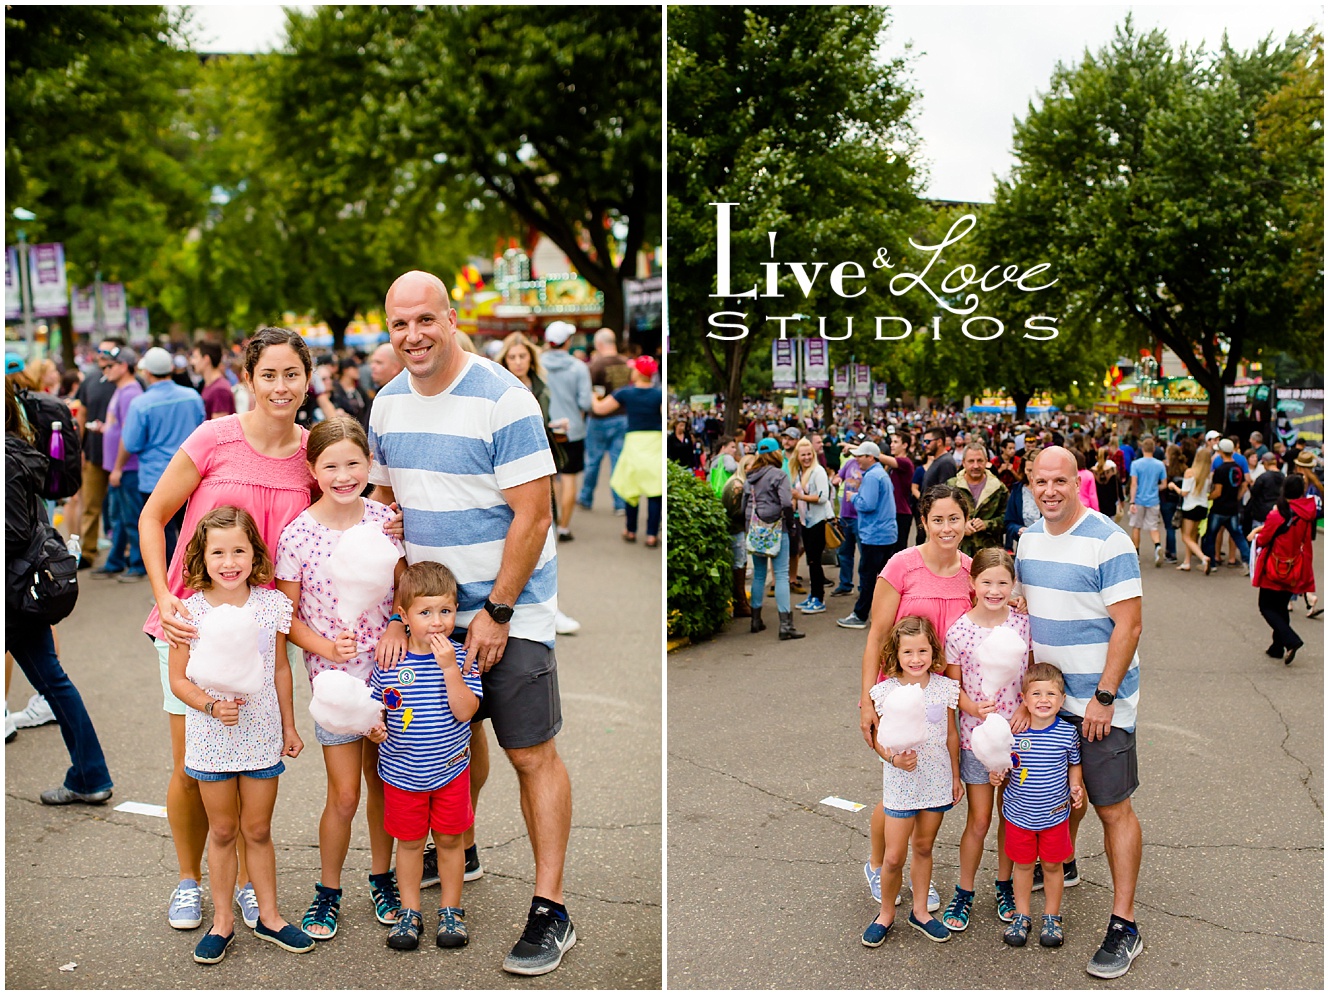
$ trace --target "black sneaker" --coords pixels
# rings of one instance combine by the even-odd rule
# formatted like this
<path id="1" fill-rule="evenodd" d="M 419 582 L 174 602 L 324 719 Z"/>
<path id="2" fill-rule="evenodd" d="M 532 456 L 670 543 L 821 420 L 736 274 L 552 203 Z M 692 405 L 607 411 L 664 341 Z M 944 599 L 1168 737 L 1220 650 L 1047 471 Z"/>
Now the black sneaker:
<path id="1" fill-rule="evenodd" d="M 438 870 L 437 850 L 434 844 L 431 842 L 426 845 L 423 855 L 423 874 L 420 887 L 426 888 L 438 885 L 440 881 Z"/>
<path id="2" fill-rule="evenodd" d="M 1114 979 L 1126 974 L 1135 958 L 1142 952 L 1144 947 L 1142 938 L 1138 932 L 1130 933 L 1123 924 L 1114 920 L 1109 925 L 1104 941 L 1087 966 L 1086 970 L 1090 975 L 1105 979 Z"/>
<path id="3" fill-rule="evenodd" d="M 566 951 L 576 944 L 576 934 L 570 919 L 558 919 L 548 905 L 534 902 L 528 915 L 527 924 L 522 936 L 505 959 L 503 969 L 510 973 L 528 976 L 542 975 L 553 971 L 558 967 Z"/>
<path id="4" fill-rule="evenodd" d="M 1080 879 L 1075 858 L 1071 858 L 1064 863 L 1064 887 L 1068 888 L 1076 886 L 1080 883 Z"/>
<path id="5" fill-rule="evenodd" d="M 469 882 L 483 878 L 484 872 L 478 857 L 478 849 L 475 845 L 465 850 L 464 881 Z"/>

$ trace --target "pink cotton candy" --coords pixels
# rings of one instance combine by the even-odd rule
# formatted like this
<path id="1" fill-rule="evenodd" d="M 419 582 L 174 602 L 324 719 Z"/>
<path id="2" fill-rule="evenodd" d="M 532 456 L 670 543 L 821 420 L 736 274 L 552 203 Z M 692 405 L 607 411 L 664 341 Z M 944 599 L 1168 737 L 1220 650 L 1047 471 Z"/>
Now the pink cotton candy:
<path id="1" fill-rule="evenodd" d="M 257 695 L 263 688 L 265 678 L 263 658 L 260 647 L 263 631 L 252 611 L 244 607 L 222 605 L 209 610 L 200 621 L 198 641 L 191 650 L 185 675 L 199 686 L 223 694 L 245 697 Z"/>
<path id="2" fill-rule="evenodd" d="M 329 575 L 338 600 L 338 616 L 352 632 L 364 614 L 379 605 L 393 591 L 393 574 L 401 553 L 377 523 L 363 523 L 345 531 L 328 560 Z"/>
<path id="3" fill-rule="evenodd" d="M 923 688 L 917 685 L 907 684 L 899 687 L 886 697 L 882 704 L 878 732 L 878 742 L 886 749 L 896 753 L 911 750 L 923 745 L 927 739 L 927 723 Z"/>
<path id="4" fill-rule="evenodd" d="M 362 680 L 342 671 L 330 670 L 319 673 L 312 679 L 313 695 L 309 707 L 310 714 L 323 729 L 338 735 L 363 735 L 381 718 L 381 705 L 374 697 L 368 685 Z"/>
<path id="5" fill-rule="evenodd" d="M 991 772 L 1001 772 L 1011 768 L 1011 754 L 1014 742 L 1012 730 L 1007 720 L 1000 713 L 993 712 L 971 733 L 971 748 L 976 758 Z"/>
<path id="6" fill-rule="evenodd" d="M 1023 639 L 1012 629 L 1004 625 L 995 628 L 973 652 L 973 658 L 977 662 L 981 678 L 981 694 L 988 700 L 994 700 L 1000 691 L 1018 679 L 1029 650 Z"/>

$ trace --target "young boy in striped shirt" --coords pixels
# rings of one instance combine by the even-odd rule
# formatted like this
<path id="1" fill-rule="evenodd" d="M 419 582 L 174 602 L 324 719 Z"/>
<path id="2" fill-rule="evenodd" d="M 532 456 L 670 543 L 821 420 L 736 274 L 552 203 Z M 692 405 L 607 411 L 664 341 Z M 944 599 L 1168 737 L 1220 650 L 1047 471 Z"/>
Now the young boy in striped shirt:
<path id="1" fill-rule="evenodd" d="M 458 598 L 456 579 L 447 566 L 424 560 L 405 569 L 397 586 L 396 609 L 405 624 L 409 643 L 404 659 L 392 669 L 374 669 L 369 687 L 384 706 L 384 722 L 369 732 L 369 739 L 379 743 L 379 773 L 384 783 L 384 827 L 397 843 L 397 873 L 402 905 L 402 915 L 387 936 L 387 946 L 401 950 L 417 949 L 422 923 L 420 896 L 425 842 L 431 831 L 438 853 L 440 903 L 436 945 L 444 948 L 465 946 L 468 942 L 464 910 L 460 906 L 464 872 L 463 835 L 475 819 L 470 797 L 470 719 L 476 714 L 483 694 L 479 667 L 464 675 L 465 651 L 449 638 L 455 626 Z"/>
<path id="2" fill-rule="evenodd" d="M 1002 815 L 1006 822 L 1006 852 L 1014 863 L 1013 888 L 1017 914 L 1002 936 L 1012 946 L 1025 946 L 1032 924 L 1031 897 L 1035 861 L 1041 861 L 1043 868 L 1045 907 L 1039 939 L 1042 946 L 1055 947 L 1064 943 L 1060 905 L 1064 889 L 1064 862 L 1072 856 L 1069 822 L 1071 808 L 1082 808 L 1085 799 L 1077 729 L 1057 716 L 1065 700 L 1064 680 L 1059 668 L 1047 663 L 1036 663 L 1029 667 L 1023 679 L 1023 699 L 1031 717 L 1029 729 L 1015 737 L 1011 771 L 990 774 L 993 784 L 1007 783 L 1002 798 Z"/>

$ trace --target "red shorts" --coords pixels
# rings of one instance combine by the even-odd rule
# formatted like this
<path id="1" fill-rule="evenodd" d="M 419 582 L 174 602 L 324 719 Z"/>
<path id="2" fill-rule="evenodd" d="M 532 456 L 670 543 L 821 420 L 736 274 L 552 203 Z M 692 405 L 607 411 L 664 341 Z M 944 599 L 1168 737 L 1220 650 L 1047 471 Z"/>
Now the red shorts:
<path id="1" fill-rule="evenodd" d="M 1018 827 L 1007 819 L 1005 829 L 1005 843 L 1006 855 L 1016 864 L 1033 864 L 1037 859 L 1049 864 L 1063 863 L 1074 855 L 1069 830 L 1069 818 L 1058 824 L 1043 830 L 1033 831 Z"/>
<path id="2" fill-rule="evenodd" d="M 383 786 L 385 805 L 384 830 L 395 839 L 412 841 L 422 839 L 432 830 L 442 835 L 460 835 L 473 825 L 474 813 L 471 802 L 469 768 L 442 787 L 430 792 L 405 791 L 385 782 Z"/>

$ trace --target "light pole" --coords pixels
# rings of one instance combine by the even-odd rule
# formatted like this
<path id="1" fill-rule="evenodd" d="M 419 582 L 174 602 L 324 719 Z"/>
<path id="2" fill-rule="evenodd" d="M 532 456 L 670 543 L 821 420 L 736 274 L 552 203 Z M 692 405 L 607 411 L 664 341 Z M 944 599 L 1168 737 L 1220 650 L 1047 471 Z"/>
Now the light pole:
<path id="1" fill-rule="evenodd" d="M 17 232 L 19 247 L 20 290 L 22 304 L 24 336 L 27 354 L 26 359 L 30 362 L 35 358 L 34 331 L 32 321 L 32 309 L 29 279 L 29 264 L 25 229 L 19 228 Z M 16 220 L 29 222 L 36 220 L 36 215 L 20 206 L 13 210 L 13 216 Z"/>

